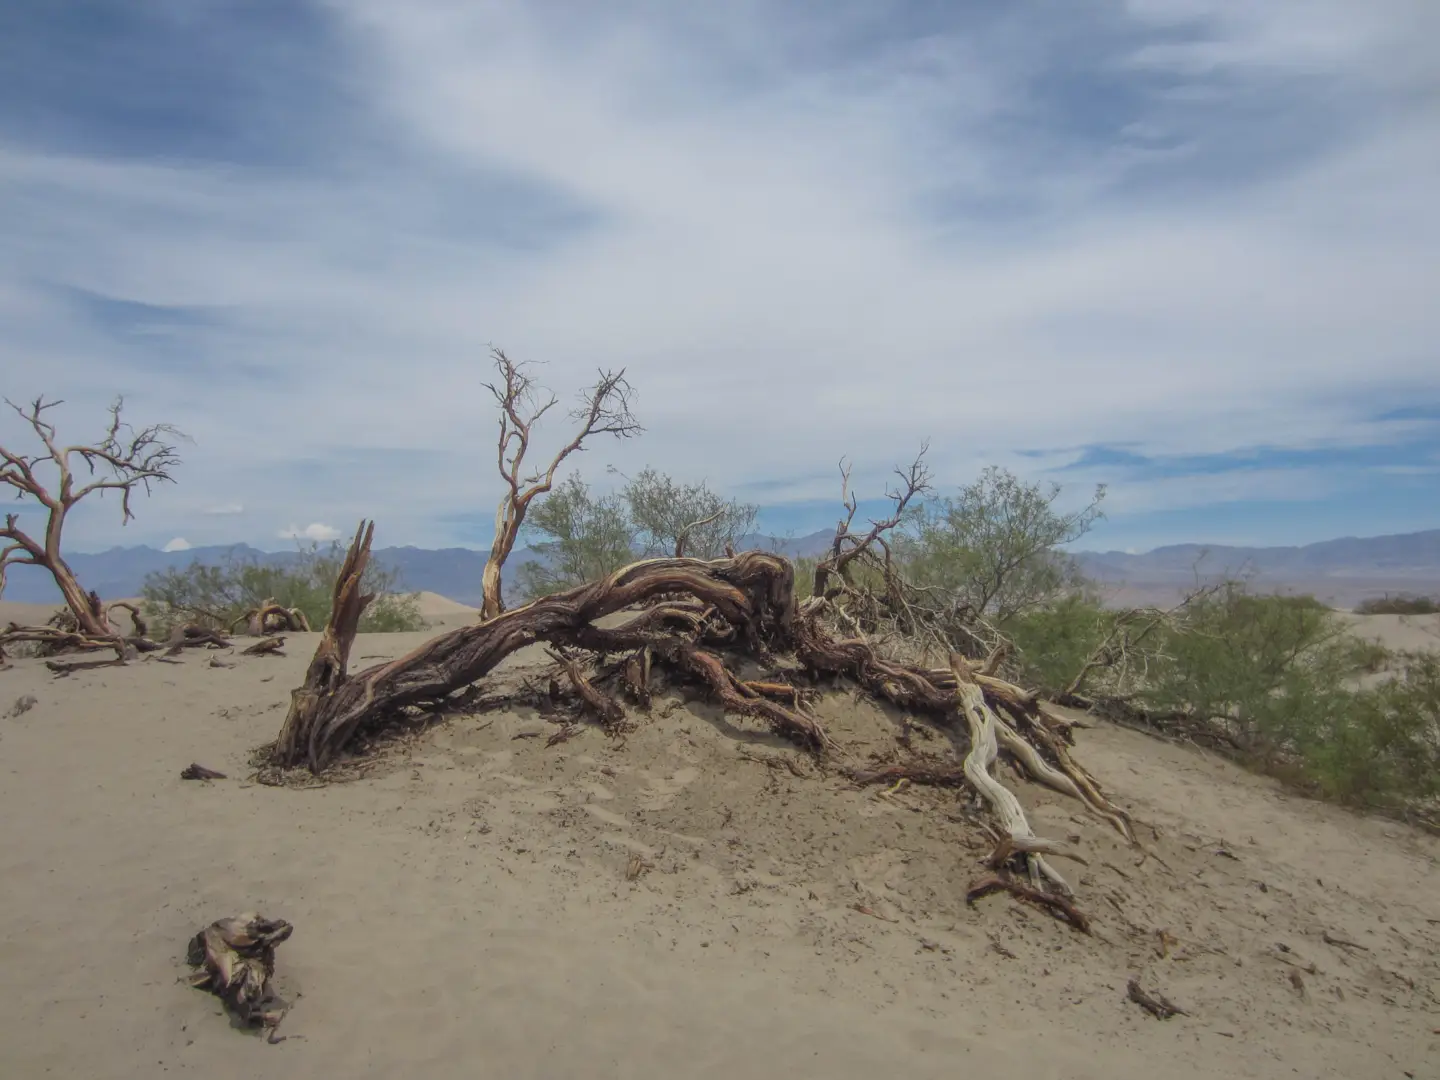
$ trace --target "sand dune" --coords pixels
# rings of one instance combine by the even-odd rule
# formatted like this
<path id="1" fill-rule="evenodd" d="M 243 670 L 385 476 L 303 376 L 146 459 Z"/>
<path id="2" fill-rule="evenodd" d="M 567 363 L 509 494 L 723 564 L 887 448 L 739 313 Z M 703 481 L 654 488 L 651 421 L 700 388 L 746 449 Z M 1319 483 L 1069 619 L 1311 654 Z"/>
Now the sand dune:
<path id="1" fill-rule="evenodd" d="M 1108 726 L 1080 733 L 1082 758 L 1145 823 L 1146 859 L 1068 800 L 1027 786 L 1018 789 L 1041 833 L 1074 836 L 1091 861 L 1074 879 L 1102 937 L 1090 939 L 1002 896 L 964 905 L 979 854 L 965 801 L 946 791 L 864 792 L 708 705 L 665 702 L 623 742 L 591 730 L 551 749 L 529 735 L 554 730 L 529 709 L 453 718 L 395 747 L 363 779 L 306 790 L 268 788 L 247 779 L 250 750 L 275 734 L 314 638 L 296 635 L 289 656 L 211 668 L 203 654 L 53 678 L 34 660 L 0 673 L 0 713 L 27 693 L 38 703 L 0 723 L 3 906 L 0 910 L 0 1076 L 148 1077 L 190 1069 L 210 1077 L 455 1076 L 725 1077 L 1014 1075 L 1032 1077 L 1389 1077 L 1433 1075 L 1440 1052 L 1440 843 L 1402 826 L 1307 802 L 1221 762 Z M 277 1046 L 232 1029 L 212 999 L 179 983 L 185 939 L 206 921 L 250 908 L 293 921 L 295 936 L 280 949 L 278 987 L 296 1003 Z M 892 745 L 896 729 L 881 711 L 839 696 L 824 705 L 824 721 L 857 756 Z M 1160 1024 L 1123 999 L 1132 972 L 1192 1013 Z M 425 635 L 359 638 L 361 662 L 397 656 Z M 228 772 L 233 779 L 205 784 L 177 779 L 191 760 Z M 629 882 L 626 864 L 638 852 L 650 869 Z"/>
<path id="2" fill-rule="evenodd" d="M 1365 616 L 1345 613 L 1342 617 L 1354 635 L 1376 642 L 1393 651 L 1431 651 L 1440 649 L 1440 615 L 1371 615 Z"/>
<path id="3" fill-rule="evenodd" d="M 475 615 L 479 609 L 455 601 L 438 593 L 427 591 L 417 593 L 419 611 L 424 617 L 433 618 L 456 615 Z"/>

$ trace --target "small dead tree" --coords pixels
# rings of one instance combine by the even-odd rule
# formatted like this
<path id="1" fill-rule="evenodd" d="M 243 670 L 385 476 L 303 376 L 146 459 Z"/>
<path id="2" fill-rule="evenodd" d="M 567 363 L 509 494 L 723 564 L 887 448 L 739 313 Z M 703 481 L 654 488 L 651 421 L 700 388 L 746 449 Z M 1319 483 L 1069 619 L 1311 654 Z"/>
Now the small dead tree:
<path id="1" fill-rule="evenodd" d="M 580 405 L 570 414 L 580 427 L 572 439 L 556 453 L 544 470 L 526 474 L 525 460 L 535 425 L 559 400 L 535 384 L 524 363 L 514 362 L 499 348 L 491 351 L 500 380 L 486 384 L 500 408 L 498 447 L 498 468 L 506 487 L 497 509 L 493 545 L 483 573 L 481 620 L 493 619 L 504 611 L 501 583 L 502 567 L 512 551 L 532 500 L 551 490 L 560 465 L 592 435 L 610 434 L 624 439 L 642 431 L 631 412 L 632 389 L 623 372 L 601 372 L 598 381 L 582 393 Z"/>
<path id="2" fill-rule="evenodd" d="M 42 444 L 44 453 L 22 454 L 0 445 L 0 483 L 13 488 L 18 498 L 35 500 L 48 514 L 44 533 L 37 537 L 20 528 L 18 513 L 6 514 L 0 542 L 0 594 L 4 589 L 6 569 L 13 564 L 42 566 L 50 572 L 75 618 L 79 634 L 91 639 L 118 639 L 97 596 L 84 590 L 60 552 L 66 514 L 87 496 L 120 491 L 123 526 L 133 517 L 130 496 L 139 487 L 149 495 L 152 483 L 173 482 L 172 471 L 180 462 L 175 441 L 185 436 L 167 424 L 136 429 L 122 420 L 123 399 L 117 397 L 109 409 L 110 422 L 103 437 L 93 444 L 61 445 L 46 413 L 64 402 L 39 398 L 23 408 L 6 399 L 6 403 L 27 423 Z M 53 473 L 53 481 L 45 484 L 38 473 L 43 469 Z"/>

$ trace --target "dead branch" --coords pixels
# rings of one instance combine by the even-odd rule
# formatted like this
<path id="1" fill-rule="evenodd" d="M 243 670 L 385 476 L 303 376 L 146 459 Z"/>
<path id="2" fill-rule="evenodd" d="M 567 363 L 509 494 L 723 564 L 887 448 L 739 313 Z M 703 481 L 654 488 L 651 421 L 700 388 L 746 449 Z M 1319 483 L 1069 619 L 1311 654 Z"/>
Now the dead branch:
<path id="1" fill-rule="evenodd" d="M 132 622 L 135 638 L 149 638 L 148 627 L 138 607 L 130 602 L 121 600 L 110 603 L 106 613 L 108 623 L 108 613 L 118 609 L 126 610 L 129 614 Z"/>
<path id="2" fill-rule="evenodd" d="M 574 659 L 551 648 L 547 654 L 559 664 L 586 706 L 596 715 L 607 732 L 617 732 L 623 729 L 626 719 L 623 708 L 613 699 L 603 694 L 590 682 Z"/>
<path id="3" fill-rule="evenodd" d="M 1019 899 L 1030 903 L 1067 922 L 1077 930 L 1088 935 L 1091 931 L 1089 918 L 1066 897 L 1028 886 L 1004 876 L 994 876 L 979 880 L 967 890 L 967 903 L 972 905 L 981 898 L 998 891 L 1005 891 Z"/>
<path id="4" fill-rule="evenodd" d="M 241 655 L 250 656 L 273 655 L 284 656 L 283 647 L 286 640 L 282 637 L 270 637 L 259 640 L 241 651 Z"/>
<path id="5" fill-rule="evenodd" d="M 1085 695 L 1085 684 L 1096 671 L 1118 671 L 1117 681 L 1123 686 L 1132 672 L 1142 676 L 1152 659 L 1144 650 L 1145 642 L 1161 631 L 1175 628 L 1183 615 L 1197 604 L 1222 590 L 1226 586 L 1221 582 L 1196 586 L 1177 603 L 1168 608 L 1138 608 L 1125 610 L 1116 615 L 1106 636 L 1096 647 L 1057 699 L 1062 704 L 1073 704 L 1083 708 L 1091 708 L 1096 703 Z M 1112 692 L 1106 695 L 1110 700 L 1123 696 L 1123 692 Z"/>
<path id="6" fill-rule="evenodd" d="M 227 779 L 227 774 L 203 766 L 197 763 L 193 763 L 181 771 L 180 778 L 186 780 L 204 780 Z"/>
<path id="7" fill-rule="evenodd" d="M 1166 1020 L 1176 1015 L 1189 1015 L 1175 1004 L 1158 991 L 1153 997 L 1141 988 L 1138 978 L 1132 976 L 1127 983 L 1127 999 L 1135 1003 L 1158 1020 Z"/>
<path id="8" fill-rule="evenodd" d="M 686 544 L 690 535 L 694 530 L 699 529 L 716 521 L 725 514 L 726 508 L 722 508 L 705 518 L 690 523 L 684 526 L 680 531 L 676 541 L 674 557 L 679 558 L 684 557 Z"/>
<path id="9" fill-rule="evenodd" d="M 206 627 L 195 625 L 187 625 L 175 628 L 172 632 L 165 654 L 167 657 L 179 655 L 184 649 L 205 646 L 213 648 L 232 648 L 232 642 L 222 633 Z"/>
<path id="10" fill-rule="evenodd" d="M 120 666 L 124 666 L 125 660 L 118 658 L 103 660 L 90 660 L 65 662 L 53 660 L 45 660 L 45 666 L 58 677 L 64 677 L 78 671 Z"/>
<path id="11" fill-rule="evenodd" d="M 643 710 L 649 710 L 651 703 L 651 694 L 649 689 L 652 659 L 650 647 L 644 645 L 627 658 L 623 666 L 621 682 L 627 692 Z"/>
<path id="12" fill-rule="evenodd" d="M 848 777 L 858 785 L 881 784 L 897 784 L 903 780 L 922 785 L 949 787 L 962 786 L 967 782 L 963 766 L 934 762 L 918 761 L 901 764 L 894 764 L 868 769 L 852 769 L 847 771 Z"/>
<path id="13" fill-rule="evenodd" d="M 98 599 L 84 591 L 61 553 L 65 517 L 76 504 L 92 494 L 102 497 L 111 490 L 120 492 L 122 526 L 134 517 L 129 500 L 136 489 L 150 494 L 152 483 L 173 482 L 173 470 L 180 462 L 175 441 L 185 437 L 169 425 L 156 425 L 137 430 L 122 420 L 123 399 L 117 397 L 110 409 L 110 421 L 103 437 L 91 444 L 62 445 L 47 414 L 62 403 L 39 397 L 24 408 L 5 400 L 39 441 L 43 452 L 24 454 L 0 445 L 0 484 L 13 488 L 17 497 L 37 502 L 47 518 L 44 530 L 38 537 L 20 527 L 19 514 L 8 513 L 0 533 L 0 594 L 3 590 L 8 565 L 39 565 L 50 572 L 77 621 L 77 629 L 89 640 L 112 639 L 120 660 L 127 654 L 123 640 L 109 625 Z M 42 480 L 41 472 L 53 474 L 53 480 Z"/>
<path id="14" fill-rule="evenodd" d="M 929 448 L 927 440 L 907 470 L 894 469 L 901 482 L 897 487 L 887 489 L 886 496 L 892 503 L 892 513 L 884 519 L 870 521 L 871 529 L 861 538 L 849 531 L 859 504 L 850 487 L 850 466 L 842 460 L 840 467 L 842 478 L 842 504 L 848 513 L 837 524 L 830 553 L 816 565 L 812 596 L 825 598 L 830 577 L 835 576 L 847 581 L 847 567 L 853 560 L 870 551 L 883 535 L 899 526 L 910 503 L 917 497 L 931 490 L 931 474 L 923 459 Z"/>
<path id="15" fill-rule="evenodd" d="M 258 637 L 273 633 L 284 633 L 311 632 L 312 628 L 304 611 L 299 608 L 286 608 L 273 598 L 267 598 L 258 607 L 248 610 L 231 624 L 232 628 L 242 622 L 246 624 L 248 635 Z"/>
<path id="16" fill-rule="evenodd" d="M 632 437 L 642 430 L 630 411 L 633 391 L 623 372 L 601 372 L 598 381 L 582 394 L 580 406 L 570 414 L 579 425 L 574 437 L 557 452 L 546 469 L 527 475 L 523 472 L 534 426 L 559 400 L 539 388 L 528 373 L 528 365 L 510 360 L 503 350 L 492 348 L 492 357 L 500 377 L 499 382 L 486 384 L 500 408 L 498 447 L 498 469 L 506 487 L 496 512 L 494 541 L 482 576 L 482 620 L 493 619 L 504 611 L 501 584 L 502 567 L 512 551 L 531 501 L 551 490 L 559 467 L 572 454 L 583 449 L 584 441 L 594 435 L 611 434 L 618 438 Z"/>

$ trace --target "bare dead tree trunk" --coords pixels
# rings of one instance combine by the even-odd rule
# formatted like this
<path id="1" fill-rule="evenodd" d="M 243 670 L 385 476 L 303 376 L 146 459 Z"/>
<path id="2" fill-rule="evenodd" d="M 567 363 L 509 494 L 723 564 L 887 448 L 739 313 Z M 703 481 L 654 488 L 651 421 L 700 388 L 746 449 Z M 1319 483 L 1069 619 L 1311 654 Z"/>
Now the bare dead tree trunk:
<path id="1" fill-rule="evenodd" d="M 346 685 L 349 656 L 363 611 L 376 597 L 361 592 L 362 579 L 369 561 L 374 528 L 374 521 L 361 521 L 335 583 L 330 615 L 301 687 L 293 691 L 291 706 L 277 744 L 276 755 L 282 762 L 293 763 L 308 759 L 317 769 L 328 757 L 324 742 L 316 739 L 323 732 L 322 717 L 326 714 L 333 696 Z"/>
<path id="2" fill-rule="evenodd" d="M 112 640 L 122 659 L 126 653 L 122 637 L 109 624 L 99 597 L 85 591 L 62 555 L 62 533 L 68 512 L 87 496 L 113 491 L 121 492 L 122 525 L 131 520 L 130 497 L 137 487 L 149 494 L 151 482 L 173 482 L 172 470 L 179 462 L 177 447 L 170 440 L 184 437 L 166 424 L 136 430 L 121 420 L 123 401 L 117 398 L 110 408 L 110 423 L 103 438 L 92 444 L 61 446 L 45 412 L 63 403 L 38 398 L 24 409 L 6 400 L 42 443 L 44 453 L 23 455 L 0 445 L 0 484 L 13 488 L 19 497 L 33 500 L 47 513 L 44 535 L 39 540 L 20 527 L 18 514 L 7 514 L 0 536 L 0 594 L 4 589 L 6 568 L 13 564 L 42 566 L 49 571 L 74 617 L 80 634 L 89 640 Z M 56 474 L 53 484 L 42 483 L 36 471 L 44 466 Z M 77 486 L 78 465 L 88 469 L 82 483 Z"/>
<path id="3" fill-rule="evenodd" d="M 479 624 L 462 627 L 433 639 L 405 656 L 349 676 L 344 666 L 363 604 L 346 598 L 358 596 L 358 572 L 363 571 L 371 528 L 357 536 L 336 589 L 337 605 L 302 687 L 293 694 L 291 710 L 274 751 L 277 763 L 323 769 L 367 721 L 405 707 L 440 700 L 478 680 L 509 654 L 538 641 L 582 645 L 595 620 L 662 594 L 690 595 L 703 602 L 757 643 L 788 630 L 793 611 L 793 570 L 785 559 L 754 551 L 726 560 L 655 559 L 629 565 L 598 581 L 540 599 Z"/>
<path id="4" fill-rule="evenodd" d="M 535 423 L 558 402 L 552 394 L 542 403 L 541 392 L 526 371 L 526 365 L 510 360 L 502 350 L 494 349 L 492 355 L 500 377 L 498 384 L 486 384 L 500 406 L 498 468 L 507 487 L 497 508 L 491 551 L 482 575 L 481 620 L 490 620 L 503 613 L 502 570 L 515 545 L 531 501 L 551 490 L 560 465 L 592 435 L 611 434 L 619 438 L 631 437 L 642 430 L 630 411 L 632 390 L 623 373 L 602 372 L 597 382 L 584 392 L 580 406 L 570 414 L 580 427 L 572 439 L 556 453 L 545 470 L 523 476 L 524 464 Z"/>

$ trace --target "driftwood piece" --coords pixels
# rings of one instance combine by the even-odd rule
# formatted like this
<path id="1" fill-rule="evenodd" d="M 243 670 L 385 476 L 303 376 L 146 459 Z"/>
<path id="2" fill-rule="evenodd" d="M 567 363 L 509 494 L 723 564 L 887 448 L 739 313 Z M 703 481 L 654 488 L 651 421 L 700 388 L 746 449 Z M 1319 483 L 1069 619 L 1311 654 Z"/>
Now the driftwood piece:
<path id="1" fill-rule="evenodd" d="M 52 660 L 45 661 L 45 666 L 58 678 L 68 676 L 77 671 L 123 666 L 127 663 L 124 659 L 113 658 L 111 659 L 63 662 Z"/>
<path id="2" fill-rule="evenodd" d="M 1141 988 L 1138 978 L 1132 976 L 1127 983 L 1127 999 L 1138 1005 L 1151 1015 L 1160 1020 L 1167 1020 L 1175 1015 L 1189 1015 L 1173 1003 L 1164 994 L 1157 992 L 1152 996 Z"/>
<path id="3" fill-rule="evenodd" d="M 240 651 L 242 655 L 251 656 L 274 655 L 284 656 L 283 648 L 286 638 L 277 636 L 264 638 Z"/>
<path id="4" fill-rule="evenodd" d="M 227 648 L 232 647 L 232 643 L 228 637 L 218 631 L 205 627 L 194 625 L 186 625 L 172 630 L 165 656 L 175 656 L 181 654 L 185 649 L 198 647 Z"/>
<path id="5" fill-rule="evenodd" d="M 285 607 L 272 598 L 267 598 L 257 607 L 246 612 L 235 623 L 246 622 L 248 636 L 258 637 L 273 633 L 298 632 L 310 632 L 312 628 L 307 617 L 302 609 Z"/>
<path id="6" fill-rule="evenodd" d="M 227 774 L 203 766 L 197 763 L 193 763 L 181 771 L 180 778 L 186 780 L 204 780 L 227 779 Z"/>
<path id="7" fill-rule="evenodd" d="M 107 619 L 110 612 L 120 609 L 129 613 L 133 626 L 133 637 L 143 639 L 149 638 L 148 626 L 140 610 L 135 604 L 122 600 L 111 602 L 106 610 Z"/>
<path id="8" fill-rule="evenodd" d="M 198 970 L 191 978 L 191 986 L 217 994 L 238 1019 L 247 1024 L 258 1024 L 271 1030 L 271 1041 L 289 1006 L 273 993 L 270 983 L 274 973 L 276 947 L 290 937 L 294 927 L 282 920 L 271 920 L 254 913 L 247 913 L 218 920 L 203 929 L 192 938 L 187 949 L 187 963 Z"/>

